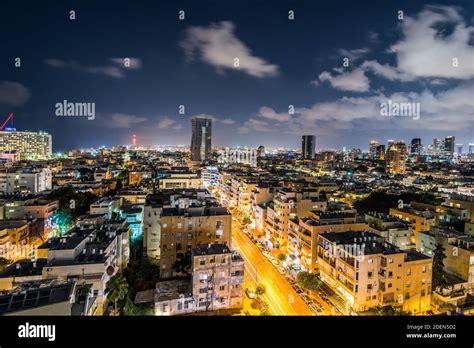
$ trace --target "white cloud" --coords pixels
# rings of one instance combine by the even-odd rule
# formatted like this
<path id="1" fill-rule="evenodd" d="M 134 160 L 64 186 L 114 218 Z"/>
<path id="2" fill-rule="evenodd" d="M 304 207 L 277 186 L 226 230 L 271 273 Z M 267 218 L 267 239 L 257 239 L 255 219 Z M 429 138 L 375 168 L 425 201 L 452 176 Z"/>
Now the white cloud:
<path id="1" fill-rule="evenodd" d="M 231 124 L 235 124 L 236 122 L 236 121 L 230 118 L 226 118 L 221 121 L 224 124 L 230 125 Z"/>
<path id="2" fill-rule="evenodd" d="M 146 117 L 141 117 L 133 115 L 120 113 L 115 113 L 111 115 L 110 115 L 107 121 L 108 126 L 112 128 L 129 128 L 138 124 L 140 124 L 148 120 Z"/>
<path id="3" fill-rule="evenodd" d="M 355 61 L 363 57 L 369 53 L 369 49 L 365 47 L 364 48 L 356 49 L 349 50 L 341 48 L 342 49 L 338 49 L 338 54 L 343 57 L 345 58 L 349 58 L 351 61 Z"/>
<path id="4" fill-rule="evenodd" d="M 291 119 L 291 115 L 287 112 L 277 113 L 271 108 L 264 106 L 259 109 L 258 116 L 268 119 L 277 121 L 281 122 L 288 121 Z"/>
<path id="5" fill-rule="evenodd" d="M 266 121 L 260 120 L 254 118 L 250 118 L 245 122 L 243 126 L 239 127 L 238 131 L 242 134 L 248 133 L 251 130 L 262 132 L 268 132 L 272 130 L 270 126 Z"/>
<path id="6" fill-rule="evenodd" d="M 356 68 L 354 70 L 337 75 L 333 76 L 330 72 L 324 71 L 319 75 L 319 81 L 323 82 L 325 81 L 329 82 L 332 87 L 339 90 L 346 91 L 361 92 L 365 92 L 369 90 L 370 85 L 369 80 L 362 69 Z M 312 82 L 317 85 L 317 80 L 316 82 Z"/>
<path id="7" fill-rule="evenodd" d="M 462 83 L 451 89 L 434 93 L 427 89 L 419 93 L 412 92 L 395 93 L 388 95 L 381 93 L 365 97 L 343 97 L 333 101 L 316 103 L 309 107 L 295 108 L 295 113 L 292 118 L 284 123 L 281 128 L 276 127 L 274 123 L 269 123 L 251 118 L 244 124 L 243 131 L 247 133 L 251 130 L 260 131 L 273 131 L 280 132 L 284 130 L 298 134 L 309 130 L 326 134 L 331 129 L 354 129 L 354 121 L 368 130 L 388 130 L 394 127 L 398 129 L 419 129 L 449 131 L 472 129 L 474 125 L 474 81 Z M 391 117 L 381 116 L 381 103 L 387 103 L 389 99 L 395 102 L 401 102 L 420 103 L 420 120 L 414 120 L 408 117 Z M 267 106 L 263 107 L 274 111 Z"/>
<path id="8" fill-rule="evenodd" d="M 167 116 L 165 116 L 160 119 L 157 125 L 157 128 L 160 129 L 171 129 L 178 130 L 182 128 L 182 125 L 178 123 L 177 122 L 177 121 Z"/>
<path id="9" fill-rule="evenodd" d="M 381 76 L 390 80 L 409 81 L 413 81 L 415 77 L 413 75 L 407 74 L 401 71 L 395 67 L 391 66 L 388 64 L 383 64 L 382 66 L 379 62 L 372 60 L 362 62 L 361 68 L 365 71 L 371 71 L 377 75 Z"/>
<path id="10" fill-rule="evenodd" d="M 140 58 L 130 58 L 130 67 L 125 66 L 124 62 L 124 58 L 110 58 L 109 60 L 114 64 L 98 66 L 84 66 L 76 61 L 65 61 L 58 59 L 46 59 L 44 63 L 52 67 L 61 69 L 68 68 L 75 71 L 80 71 L 89 73 L 94 74 L 100 74 L 111 77 L 116 78 L 124 78 L 125 76 L 124 70 L 128 69 L 135 70 L 141 68 L 142 64 Z"/>
<path id="11" fill-rule="evenodd" d="M 30 97 L 30 93 L 28 88 L 17 82 L 5 81 L 0 81 L 0 104 L 15 107 L 22 106 L 27 102 Z"/>
<path id="12" fill-rule="evenodd" d="M 206 27 L 202 27 L 196 26 L 188 28 L 185 33 L 185 39 L 180 42 L 180 46 L 184 49 L 188 60 L 193 60 L 196 55 L 203 61 L 215 67 L 220 71 L 226 69 L 240 70 L 252 76 L 260 78 L 278 75 L 278 66 L 267 62 L 264 59 L 254 56 L 249 48 L 235 36 L 234 31 L 235 27 L 233 23 L 228 21 L 224 21 L 219 23 L 213 23 Z M 239 58 L 239 67 L 234 67 L 234 59 Z"/>
<path id="13" fill-rule="evenodd" d="M 401 25 L 402 39 L 390 48 L 390 51 L 396 53 L 398 69 L 404 73 L 418 77 L 432 77 L 462 79 L 469 79 L 474 77 L 474 47 L 470 42 L 474 31 L 474 27 L 466 24 L 457 8 L 445 6 L 427 6 L 415 17 L 405 17 Z M 443 25 L 452 25 L 454 29 L 449 35 L 443 35 Z M 453 58 L 458 58 L 459 67 L 453 67 Z"/>
<path id="14" fill-rule="evenodd" d="M 319 85 L 319 82 L 328 81 L 333 88 L 345 91 L 364 92 L 369 89 L 369 80 L 365 73 L 371 72 L 388 80 L 406 82 L 425 78 L 430 85 L 440 85 L 445 83 L 445 79 L 452 79 L 465 80 L 474 78 L 474 46 L 469 43 L 474 35 L 474 26 L 467 25 L 461 15 L 458 8 L 445 6 L 426 6 L 418 15 L 411 17 L 406 16 L 401 25 L 401 39 L 389 48 L 389 52 L 396 55 L 397 67 L 389 64 L 382 64 L 374 60 L 366 60 L 357 68 L 348 73 L 339 68 L 332 69 L 339 74 L 333 76 L 330 72 L 324 71 L 319 75 L 319 81 L 312 81 L 313 85 Z M 363 55 L 366 49 L 352 50 L 339 49 L 339 52 L 354 60 Z M 452 33 L 445 31 L 446 24 L 454 27 Z M 453 59 L 457 59 L 458 67 L 453 66 Z M 369 37 L 375 38 L 375 34 L 369 31 Z"/>

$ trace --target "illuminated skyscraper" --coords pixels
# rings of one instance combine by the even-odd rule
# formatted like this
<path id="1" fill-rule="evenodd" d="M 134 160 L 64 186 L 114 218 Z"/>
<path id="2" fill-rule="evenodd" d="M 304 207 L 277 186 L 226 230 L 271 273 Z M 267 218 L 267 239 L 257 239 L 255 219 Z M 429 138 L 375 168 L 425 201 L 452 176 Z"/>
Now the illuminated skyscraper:
<path id="1" fill-rule="evenodd" d="M 385 145 L 382 144 L 377 146 L 376 151 L 375 159 L 378 160 L 385 160 Z"/>
<path id="2" fill-rule="evenodd" d="M 371 140 L 369 146 L 369 158 L 372 159 L 377 159 L 377 147 L 379 146 L 379 142 L 376 140 Z"/>
<path id="3" fill-rule="evenodd" d="M 208 118 L 204 118 L 196 117 L 191 120 L 192 127 L 191 152 L 191 159 L 194 161 L 205 161 L 210 159 L 211 154 L 212 132 L 212 119 Z"/>
<path id="4" fill-rule="evenodd" d="M 8 153 L 15 152 L 20 155 L 20 159 L 33 160 L 50 158 L 52 153 L 52 137 L 50 134 L 43 132 L 23 132 L 13 130 L 15 131 L 0 131 L 0 153 Z"/>
<path id="5" fill-rule="evenodd" d="M 315 155 L 315 151 L 316 137 L 313 135 L 303 135 L 302 138 L 302 154 L 304 159 L 314 159 Z"/>
<path id="6" fill-rule="evenodd" d="M 407 147 L 403 141 L 392 142 L 388 149 L 386 158 L 387 162 L 387 168 L 390 173 L 395 174 L 401 174 L 405 173 L 406 167 L 407 151 Z"/>

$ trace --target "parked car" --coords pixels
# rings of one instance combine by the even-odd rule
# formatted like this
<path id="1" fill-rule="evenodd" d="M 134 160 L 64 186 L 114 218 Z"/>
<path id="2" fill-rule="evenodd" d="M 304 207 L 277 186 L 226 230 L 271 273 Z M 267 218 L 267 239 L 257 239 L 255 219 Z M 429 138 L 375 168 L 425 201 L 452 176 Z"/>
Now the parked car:
<path id="1" fill-rule="evenodd" d="M 279 268 L 278 266 L 278 271 L 282 274 L 286 274 L 286 271 L 284 267 L 280 266 Z"/>

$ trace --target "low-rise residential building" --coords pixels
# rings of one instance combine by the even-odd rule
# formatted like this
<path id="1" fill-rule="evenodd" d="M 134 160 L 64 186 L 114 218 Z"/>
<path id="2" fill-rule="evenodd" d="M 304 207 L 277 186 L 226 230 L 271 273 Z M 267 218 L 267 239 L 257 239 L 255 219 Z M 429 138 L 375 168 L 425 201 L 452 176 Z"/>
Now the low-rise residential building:
<path id="1" fill-rule="evenodd" d="M 199 174 L 191 172 L 187 172 L 177 171 L 176 172 L 170 171 L 165 172 L 167 173 L 163 173 L 159 179 L 159 189 L 199 189 L 203 187 L 202 180 Z"/>
<path id="2" fill-rule="evenodd" d="M 22 260 L 12 264 L 0 274 L 0 284 L 5 291 L 20 286 L 25 281 L 40 280 L 55 280 L 62 281 L 74 279 L 83 284 L 91 284 L 91 293 L 96 302 L 96 314 L 101 315 L 105 308 L 107 296 L 105 292 L 106 285 L 109 279 L 127 266 L 130 254 L 130 230 L 125 221 L 108 222 L 98 227 L 84 228 L 83 226 L 74 228 L 62 237 L 53 237 L 38 248 L 38 259 L 30 260 Z"/>
<path id="3" fill-rule="evenodd" d="M 292 262 L 292 268 L 303 271 L 314 272 L 318 271 L 317 257 L 318 235 L 321 233 L 332 232 L 359 231 L 365 231 L 369 229 L 367 223 L 357 223 L 355 222 L 345 223 L 342 215 L 340 220 L 329 223 L 323 219 L 319 221 L 313 217 L 298 219 L 298 218 L 289 220 L 288 225 L 288 245 L 287 249 L 288 255 L 288 262 Z"/>
<path id="4" fill-rule="evenodd" d="M 419 238 L 418 237 L 420 232 L 429 231 L 431 227 L 435 222 L 435 218 L 432 213 L 428 210 L 418 210 L 414 208 L 408 207 L 401 208 L 390 208 L 389 213 L 390 215 L 395 216 L 404 221 L 411 223 L 412 227 L 413 235 L 413 241 L 416 246 L 416 249 L 419 250 L 420 248 Z"/>
<path id="5" fill-rule="evenodd" d="M 386 242 L 379 236 L 371 232 L 364 232 L 349 231 L 345 232 L 329 232 L 318 236 L 318 262 L 321 279 L 345 299 L 350 307 L 355 311 L 365 311 L 389 305 L 415 315 L 423 314 L 430 310 L 432 267 L 432 259 L 420 253 L 412 251 L 404 251 Z"/>
<path id="6" fill-rule="evenodd" d="M 114 197 L 103 197 L 91 204 L 90 209 L 90 215 L 106 215 L 108 219 L 111 219 L 113 214 L 120 214 L 120 208 L 122 204 L 122 197 L 112 196 Z"/>
<path id="7" fill-rule="evenodd" d="M 365 220 L 368 224 L 371 230 L 378 235 L 384 238 L 388 243 L 392 244 L 401 249 L 404 250 L 415 248 L 415 242 L 412 231 L 411 224 L 402 220 L 398 217 L 376 212 L 373 212 L 365 214 Z"/>
<path id="8" fill-rule="evenodd" d="M 0 192 L 9 193 L 19 192 L 35 194 L 52 189 L 52 173 L 50 169 L 46 168 L 41 168 L 22 167 L 18 168 L 12 168 L 0 172 Z"/>
<path id="9" fill-rule="evenodd" d="M 212 198 L 207 190 L 178 190 L 165 190 L 148 197 L 144 212 L 144 251 L 148 257 L 160 264 L 161 271 L 160 276 L 164 278 L 172 276 L 175 271 L 173 267 L 176 261 L 184 259 L 186 254 L 190 254 L 191 250 L 201 244 L 220 243 L 230 245 L 231 239 L 231 215 L 227 208 L 217 205 L 214 198 Z"/>
<path id="10" fill-rule="evenodd" d="M 288 221 L 293 218 L 301 218 L 309 216 L 312 210 L 318 210 L 325 211 L 327 206 L 327 202 L 325 198 L 320 196 L 319 192 L 309 189 L 300 191 L 284 188 L 286 189 L 279 189 L 275 194 L 273 201 L 268 204 L 266 226 L 266 236 L 269 242 L 272 246 L 279 247 L 286 245 L 288 241 Z"/>
<path id="11" fill-rule="evenodd" d="M 155 299 L 155 315 L 175 315 L 206 311 L 214 311 L 234 309 L 240 309 L 242 305 L 243 295 L 244 261 L 238 253 L 230 250 L 226 244 L 213 244 L 201 245 L 193 249 L 191 258 L 192 276 L 191 280 L 171 280 L 157 283 Z"/>

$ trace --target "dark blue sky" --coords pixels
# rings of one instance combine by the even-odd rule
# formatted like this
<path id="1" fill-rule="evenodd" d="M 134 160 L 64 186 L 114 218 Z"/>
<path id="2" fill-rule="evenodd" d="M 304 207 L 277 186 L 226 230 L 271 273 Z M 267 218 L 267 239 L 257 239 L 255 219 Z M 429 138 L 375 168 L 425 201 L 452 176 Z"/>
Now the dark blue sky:
<path id="1" fill-rule="evenodd" d="M 465 98 L 473 89 L 474 64 L 473 37 L 466 39 L 462 35 L 473 28 L 473 1 L 442 2 L 448 7 L 438 7 L 434 2 L 410 1 L 144 1 L 17 1 L 3 1 L 0 5 L 0 29 L 1 34 L 0 78 L 0 114 L 2 118 L 15 111 L 14 126 L 19 130 L 44 130 L 52 133 L 54 150 L 129 143 L 132 134 L 137 134 L 140 144 L 188 144 L 190 140 L 190 118 L 202 114 L 214 116 L 213 145 L 257 145 L 298 147 L 302 133 L 317 134 L 317 148 L 366 147 L 371 137 L 380 140 L 422 138 L 425 145 L 434 138 L 454 134 L 458 143 L 474 142 L 472 98 Z M 381 118 L 377 110 L 383 100 L 421 102 L 420 120 L 404 118 Z M 63 101 L 95 103 L 96 119 L 64 118 L 55 116 L 55 104 Z M 437 29 L 431 39 L 447 46 L 442 52 L 458 46 L 451 56 L 460 58 L 461 67 L 456 70 L 447 69 L 441 55 L 421 47 L 436 47 L 421 34 L 432 28 Z M 123 68 L 111 58 L 136 57 L 134 68 Z M 233 68 L 228 58 L 241 53 L 242 69 Z M 350 66 L 341 70 L 343 57 L 351 57 Z M 186 20 L 178 21 L 178 10 L 186 10 Z M 22 58 L 22 68 L 16 68 L 13 61 L 17 57 Z M 288 10 L 295 10 L 295 21 L 288 21 Z M 398 10 L 404 11 L 405 20 L 399 22 L 397 15 Z M 76 10 L 76 20 L 69 20 L 69 10 Z M 185 115 L 178 115 L 178 105 L 185 105 Z M 289 104 L 297 110 L 294 115 L 287 115 Z M 452 29 L 458 27 L 460 34 L 452 37 Z M 427 56 L 420 56 L 419 47 Z"/>

